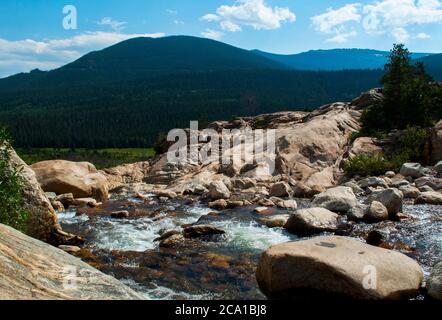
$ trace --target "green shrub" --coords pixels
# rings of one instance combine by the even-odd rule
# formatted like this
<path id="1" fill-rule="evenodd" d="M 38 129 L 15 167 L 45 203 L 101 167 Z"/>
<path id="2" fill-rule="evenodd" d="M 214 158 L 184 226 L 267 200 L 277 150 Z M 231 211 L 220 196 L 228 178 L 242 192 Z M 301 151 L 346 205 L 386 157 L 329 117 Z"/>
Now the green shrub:
<path id="1" fill-rule="evenodd" d="M 9 166 L 9 162 L 11 149 L 10 144 L 10 137 L 8 133 L 5 129 L 0 128 L 0 223 L 10 226 L 18 230 L 25 232 L 29 214 L 23 209 L 24 202 L 23 195 L 23 181 L 20 175 L 20 169 L 12 170 Z"/>
<path id="2" fill-rule="evenodd" d="M 413 127 L 408 126 L 403 132 L 399 142 L 400 155 L 401 153 L 403 158 L 407 158 L 407 161 L 420 162 L 423 160 L 423 152 L 426 141 L 430 138 L 430 130 L 425 128 Z"/>
<path id="3" fill-rule="evenodd" d="M 394 166 L 384 155 L 380 154 L 372 157 L 364 155 L 360 155 L 353 158 L 347 161 L 344 166 L 344 170 L 347 176 L 371 176 L 384 174 L 386 171 L 393 170 Z"/>

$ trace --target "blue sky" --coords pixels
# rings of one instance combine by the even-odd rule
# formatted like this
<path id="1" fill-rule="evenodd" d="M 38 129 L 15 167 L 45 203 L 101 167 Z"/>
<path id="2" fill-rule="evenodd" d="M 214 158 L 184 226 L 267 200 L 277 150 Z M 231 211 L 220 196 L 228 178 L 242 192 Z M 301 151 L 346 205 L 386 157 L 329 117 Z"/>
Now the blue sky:
<path id="1" fill-rule="evenodd" d="M 414 52 L 442 52 L 442 0 L 330 0 L 165 0 L 161 1 L 141 0 L 1 0 L 0 5 L 0 77 L 37 68 L 45 70 L 52 69 L 74 60 L 91 50 L 98 50 L 131 37 L 142 36 L 156 37 L 182 34 L 216 39 L 239 47 L 279 53 L 296 53 L 313 49 L 348 48 L 367 48 L 389 50 L 394 42 L 403 42 Z M 65 29 L 62 23 L 76 14 L 76 29 Z M 63 7 L 70 5 L 69 10 L 63 15 Z"/>

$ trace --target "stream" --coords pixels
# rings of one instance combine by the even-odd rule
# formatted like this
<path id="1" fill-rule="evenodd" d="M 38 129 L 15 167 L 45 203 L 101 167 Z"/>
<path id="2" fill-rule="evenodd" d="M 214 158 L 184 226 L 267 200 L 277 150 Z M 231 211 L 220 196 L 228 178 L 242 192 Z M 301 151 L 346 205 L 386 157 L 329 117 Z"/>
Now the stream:
<path id="1" fill-rule="evenodd" d="M 210 209 L 198 202 L 190 204 L 183 201 L 174 201 L 160 202 L 153 195 L 147 194 L 153 201 L 149 204 L 134 198 L 125 199 L 114 198 L 100 208 L 71 210 L 58 214 L 60 222 L 64 230 L 80 235 L 86 239 L 86 243 L 79 256 L 88 263 L 102 271 L 115 277 L 148 299 L 197 299 L 201 300 L 220 299 L 266 299 L 258 287 L 255 277 L 256 266 L 261 253 L 272 245 L 302 239 L 289 233 L 282 228 L 269 228 L 258 223 L 257 219 L 261 217 L 250 207 L 227 210 L 222 212 Z M 353 225 L 348 235 L 362 239 L 371 229 L 381 230 L 385 235 L 389 248 L 397 250 L 417 260 L 421 265 L 427 277 L 432 266 L 442 258 L 442 206 L 414 205 L 405 203 L 403 212 L 410 217 L 400 222 L 383 222 L 374 224 L 358 223 Z M 189 240 L 177 248 L 160 248 L 156 239 L 166 231 L 181 230 L 181 226 L 195 223 L 210 224 L 225 230 L 226 234 L 212 241 Z M 121 219 L 111 218 L 111 213 L 120 210 L 128 210 L 131 214 L 130 218 Z M 309 201 L 297 198 L 299 208 L 308 207 Z M 271 214 L 286 214 L 291 211 L 273 208 Z"/>

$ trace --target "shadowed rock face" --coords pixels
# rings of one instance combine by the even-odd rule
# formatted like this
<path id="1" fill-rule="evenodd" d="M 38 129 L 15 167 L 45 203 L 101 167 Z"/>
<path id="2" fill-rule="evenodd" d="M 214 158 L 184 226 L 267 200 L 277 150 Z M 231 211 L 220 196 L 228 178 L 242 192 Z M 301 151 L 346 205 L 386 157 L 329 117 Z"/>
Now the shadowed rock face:
<path id="1" fill-rule="evenodd" d="M 76 243 L 81 242 L 81 239 L 75 236 L 66 233 L 62 231 L 55 212 L 49 200 L 40 186 L 32 169 L 24 163 L 14 150 L 11 150 L 10 157 L 10 168 L 16 170 L 20 170 L 20 174 L 23 178 L 24 184 L 24 208 L 30 215 L 27 230 L 28 235 L 41 240 L 45 242 L 57 245 L 62 244 Z"/>
<path id="2" fill-rule="evenodd" d="M 76 258 L 61 250 L 27 236 L 11 228 L 0 224 L 0 299 L 29 300 L 97 300 L 142 299 L 139 295 L 115 279 L 102 273 Z"/>

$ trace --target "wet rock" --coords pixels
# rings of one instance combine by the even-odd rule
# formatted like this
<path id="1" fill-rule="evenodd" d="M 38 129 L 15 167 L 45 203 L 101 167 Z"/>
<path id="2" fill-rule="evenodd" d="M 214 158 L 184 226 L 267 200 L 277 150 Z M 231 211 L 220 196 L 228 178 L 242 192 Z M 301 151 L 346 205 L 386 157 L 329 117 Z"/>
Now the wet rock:
<path id="1" fill-rule="evenodd" d="M 130 213 L 128 211 L 124 210 L 120 211 L 119 211 L 111 213 L 111 216 L 112 218 L 121 219 L 129 218 L 130 217 Z"/>
<path id="2" fill-rule="evenodd" d="M 95 199 L 91 198 L 77 198 L 76 200 L 75 198 L 72 204 L 72 205 L 78 207 L 87 207 L 85 206 L 91 207 L 95 207 L 99 206 L 99 204 Z"/>
<path id="3" fill-rule="evenodd" d="M 221 210 L 225 210 L 228 206 L 228 205 L 227 201 L 223 199 L 221 199 L 211 202 L 208 203 L 209 207 L 214 209 Z"/>
<path id="4" fill-rule="evenodd" d="M 425 204 L 438 205 L 442 205 L 442 194 L 438 192 L 432 191 L 434 192 L 423 192 L 416 198 L 415 203 L 416 204 Z"/>
<path id="5" fill-rule="evenodd" d="M 227 203 L 227 207 L 230 208 L 237 208 L 245 206 L 247 203 L 245 201 L 239 200 L 228 200 Z"/>
<path id="6" fill-rule="evenodd" d="M 373 201 L 369 206 L 367 211 L 365 215 L 364 216 L 364 220 L 368 221 L 369 222 L 377 222 L 381 221 L 388 220 L 389 216 L 388 210 L 387 209 L 382 203 L 377 201 Z"/>
<path id="7" fill-rule="evenodd" d="M 280 182 L 273 184 L 270 189 L 270 195 L 276 197 L 289 197 L 291 192 L 291 188 L 289 184 L 285 182 Z"/>
<path id="8" fill-rule="evenodd" d="M 369 198 L 368 202 L 371 203 L 375 201 L 382 203 L 387 209 L 390 217 L 390 219 L 396 219 L 396 214 L 402 211 L 403 195 L 401 191 L 394 188 L 390 188 L 385 190 L 372 194 Z"/>
<path id="9" fill-rule="evenodd" d="M 258 214 L 266 214 L 270 213 L 270 211 L 268 207 L 258 207 L 254 209 L 254 212 Z"/>
<path id="10" fill-rule="evenodd" d="M 160 241 L 160 242 L 167 239 L 172 236 L 175 235 L 181 235 L 182 233 L 180 231 L 176 230 L 171 230 L 166 232 L 159 237 L 153 240 L 156 241 L 154 242 Z"/>
<path id="11" fill-rule="evenodd" d="M 65 210 L 65 208 L 63 204 L 59 201 L 51 200 L 51 204 L 55 211 L 60 212 L 64 212 Z"/>
<path id="12" fill-rule="evenodd" d="M 300 235 L 305 236 L 323 232 L 328 231 L 336 231 L 338 224 L 338 215 L 326 209 L 322 208 L 308 208 L 310 209 L 297 210 L 295 214 L 291 215 L 284 227 L 291 232 Z"/>
<path id="13" fill-rule="evenodd" d="M 365 239 L 366 239 L 366 243 L 373 246 L 379 246 L 386 241 L 386 237 L 385 233 L 379 230 L 371 230 L 367 235 Z"/>
<path id="14" fill-rule="evenodd" d="M 166 189 L 164 190 L 155 191 L 156 196 L 159 198 L 175 199 L 178 196 L 176 192 L 169 190 Z"/>
<path id="15" fill-rule="evenodd" d="M 208 197 L 212 200 L 226 199 L 230 198 L 231 194 L 224 182 L 220 181 L 215 181 L 210 183 Z"/>
<path id="16" fill-rule="evenodd" d="M 183 236 L 188 239 L 204 237 L 208 237 L 212 236 L 225 234 L 225 231 L 221 229 L 214 226 L 208 225 L 191 225 L 193 226 L 186 227 L 183 231 Z"/>
<path id="17" fill-rule="evenodd" d="M 285 226 L 290 216 L 291 215 L 284 214 L 286 215 L 278 215 L 267 217 L 259 218 L 257 221 L 262 224 L 268 227 L 269 228 L 281 228 Z"/>
<path id="18" fill-rule="evenodd" d="M 423 176 L 424 176 L 423 167 L 418 163 L 406 163 L 402 165 L 400 172 L 401 175 L 405 177 L 411 177 L 415 179 L 419 178 Z"/>
<path id="19" fill-rule="evenodd" d="M 58 194 L 72 193 L 75 198 L 80 198 L 91 197 L 99 201 L 106 201 L 108 198 L 108 183 L 106 178 L 103 174 L 99 173 L 95 167 L 91 163 L 85 162 L 73 162 L 61 160 L 51 160 L 37 163 L 30 166 L 36 174 L 37 179 L 44 190 L 48 192 L 54 192 Z"/>
<path id="20" fill-rule="evenodd" d="M 376 187 L 388 188 L 388 185 L 384 179 L 377 177 L 370 177 L 359 181 L 359 185 L 361 188 Z"/>
<path id="21" fill-rule="evenodd" d="M 440 262 L 434 266 L 426 284 L 427 288 L 427 292 L 430 297 L 437 300 L 442 300 L 442 262 Z"/>
<path id="22" fill-rule="evenodd" d="M 54 200 L 62 203 L 65 208 L 67 208 L 72 205 L 74 204 L 74 197 L 72 193 L 68 193 L 66 194 L 58 195 Z"/>
<path id="23" fill-rule="evenodd" d="M 52 192 L 45 192 L 46 197 L 50 200 L 52 201 L 53 199 L 54 201 L 57 196 L 56 193 Z"/>
<path id="24" fill-rule="evenodd" d="M 405 199 L 413 199 L 417 198 L 420 194 L 420 190 L 417 188 L 410 185 L 406 185 L 408 186 L 403 186 L 398 189 L 403 193 Z"/>
<path id="25" fill-rule="evenodd" d="M 344 297 L 363 300 L 398 299 L 406 299 L 414 297 L 418 294 L 423 275 L 421 268 L 416 261 L 400 253 L 372 246 L 350 238 L 334 236 L 330 237 L 318 237 L 304 241 L 290 242 L 274 246 L 261 255 L 256 274 L 257 280 L 262 291 L 270 298 L 287 298 L 295 296 L 305 296 L 309 293 L 318 296 L 326 296 L 332 298 Z M 373 283 L 373 279 L 366 275 L 375 272 L 377 282 Z"/>
<path id="26" fill-rule="evenodd" d="M 161 241 L 160 242 L 159 246 L 162 248 L 173 248 L 181 246 L 185 241 L 185 240 L 184 236 L 180 233 L 178 234 L 174 234 L 168 237 Z"/>
<path id="27" fill-rule="evenodd" d="M 318 207 L 322 207 L 334 212 L 347 212 L 353 207 L 357 205 L 357 201 L 356 197 L 351 188 L 347 187 L 341 186 L 329 189 L 325 192 L 317 195 L 313 198 L 312 206 Z"/>
<path id="28" fill-rule="evenodd" d="M 138 294 L 114 278 L 104 274 L 77 258 L 57 248 L 27 236 L 13 229 L 0 224 L 0 289 L 0 300 L 135 300 L 142 299 Z M 75 276 L 75 284 L 66 289 L 64 278 Z"/>

